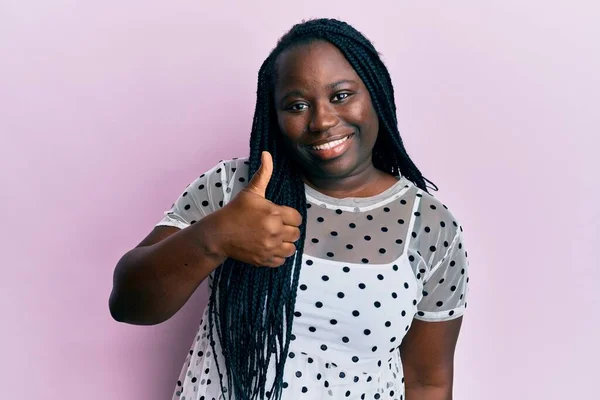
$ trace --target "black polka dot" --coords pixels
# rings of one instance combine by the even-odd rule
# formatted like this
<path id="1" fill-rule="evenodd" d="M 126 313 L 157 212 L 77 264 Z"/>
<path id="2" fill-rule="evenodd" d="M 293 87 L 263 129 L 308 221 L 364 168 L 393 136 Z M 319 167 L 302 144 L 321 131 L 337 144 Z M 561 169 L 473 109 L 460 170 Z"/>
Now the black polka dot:
<path id="1" fill-rule="evenodd" d="M 392 292 L 391 296 L 392 296 L 395 300 L 398 296 L 396 292 Z"/>
<path id="2" fill-rule="evenodd" d="M 368 329 L 366 329 L 363 331 L 366 336 L 367 334 L 367 336 L 371 334 L 371 331 Z"/>
<path id="3" fill-rule="evenodd" d="M 299 311 L 295 311 L 294 314 L 295 317 L 301 317 L 302 315 Z"/>
<path id="4" fill-rule="evenodd" d="M 302 389 L 302 393 L 307 393 L 308 389 L 306 386 L 303 386 Z"/>
<path id="5" fill-rule="evenodd" d="M 323 303 L 319 301 L 318 300 L 315 304 L 315 305 L 317 308 L 321 308 L 323 307 Z"/>
<path id="6" fill-rule="evenodd" d="M 361 259 L 362 263 L 369 263 L 369 260 L 367 258 L 363 258 Z"/>
<path id="7" fill-rule="evenodd" d="M 348 343 L 349 342 L 349 338 L 345 336 L 342 338 L 342 342 L 344 343 Z"/>
<path id="8" fill-rule="evenodd" d="M 381 303 L 378 301 L 376 301 L 375 300 L 374 305 L 376 308 L 380 308 L 381 307 Z"/>
<path id="9" fill-rule="evenodd" d="M 237 180 L 239 180 L 239 182 L 245 182 L 245 178 L 243 177 L 241 177 Z"/>
<path id="10" fill-rule="evenodd" d="M 363 283 L 359 283 L 358 287 L 361 289 L 365 289 L 366 287 L 367 286 Z"/>
<path id="11" fill-rule="evenodd" d="M 371 240 L 371 236 L 367 235 L 365 237 L 364 235 L 364 239 L 367 241 L 370 241 Z"/>
<path id="12" fill-rule="evenodd" d="M 386 327 L 390 327 L 391 326 L 391 322 L 390 321 L 386 321 L 385 324 Z"/>
<path id="13" fill-rule="evenodd" d="M 340 298 L 340 299 L 345 297 L 344 293 L 342 292 L 338 292 L 337 297 Z"/>
<path id="14" fill-rule="evenodd" d="M 313 238 L 311 239 L 312 243 L 319 243 L 319 240 L 317 238 Z"/>
<path id="15" fill-rule="evenodd" d="M 313 333 L 316 331 L 316 328 L 311 326 L 310 328 L 309 326 L 309 331 Z"/>
<path id="16" fill-rule="evenodd" d="M 359 357 L 357 356 L 353 356 L 352 359 L 352 361 L 356 363 L 357 362 L 359 361 Z"/>
<path id="17" fill-rule="evenodd" d="M 324 344 L 323 343 L 320 347 L 322 351 L 326 351 L 327 350 L 327 346 Z"/>
<path id="18" fill-rule="evenodd" d="M 352 313 L 354 317 L 358 317 L 360 314 L 358 310 L 354 310 Z"/>
<path id="19" fill-rule="evenodd" d="M 377 350 L 377 346 L 373 346 L 371 350 L 373 351 L 371 352 L 376 352 Z"/>
<path id="20" fill-rule="evenodd" d="M 379 280 L 383 280 L 384 278 L 385 277 L 381 274 L 378 274 L 377 277 Z"/>
<path id="21" fill-rule="evenodd" d="M 407 290 L 409 288 L 409 284 L 406 282 L 405 281 L 404 286 Z"/>
<path id="22" fill-rule="evenodd" d="M 332 257 L 334 257 L 334 253 L 330 252 L 327 252 L 327 256 L 331 258 Z"/>
<path id="23" fill-rule="evenodd" d="M 339 215 L 342 214 L 342 210 L 340 209 L 336 209 L 336 213 Z"/>
<path id="24" fill-rule="evenodd" d="M 353 245 L 352 244 L 348 244 L 347 243 L 346 248 L 350 250 L 353 249 Z"/>
<path id="25" fill-rule="evenodd" d="M 317 220 L 319 222 L 324 222 L 324 218 L 320 217 L 318 217 Z"/>
<path id="26" fill-rule="evenodd" d="M 344 266 L 346 267 L 343 267 L 343 271 L 346 273 L 350 272 L 350 268 L 348 266 Z"/>
<path id="27" fill-rule="evenodd" d="M 304 291 L 307 290 L 307 285 L 303 284 L 299 286 L 300 289 Z"/>
<path id="28" fill-rule="evenodd" d="M 402 219 L 398 219 L 397 223 L 398 222 L 399 224 L 403 224 L 406 222 Z"/>
<path id="29" fill-rule="evenodd" d="M 351 224 L 350 222 L 349 227 L 353 229 L 356 228 L 356 224 L 352 223 Z"/>
<path id="30" fill-rule="evenodd" d="M 323 281 L 328 281 L 329 279 L 330 278 L 326 275 L 323 275 L 322 278 Z"/>
<path id="31" fill-rule="evenodd" d="M 296 377 L 300 378 L 302 375 L 301 371 L 298 371 L 295 373 Z"/>
<path id="32" fill-rule="evenodd" d="M 330 322 L 331 325 L 336 325 L 338 321 L 335 319 L 331 319 Z"/>
<path id="33" fill-rule="evenodd" d="M 367 219 L 369 220 L 373 220 L 373 216 L 371 215 L 367 215 Z"/>
<path id="34" fill-rule="evenodd" d="M 443 302 L 441 301 L 439 301 L 435 304 L 439 307 L 443 306 Z"/>
<path id="35" fill-rule="evenodd" d="M 386 249 L 382 248 L 380 248 L 379 251 L 380 254 L 384 254 L 386 253 Z"/>

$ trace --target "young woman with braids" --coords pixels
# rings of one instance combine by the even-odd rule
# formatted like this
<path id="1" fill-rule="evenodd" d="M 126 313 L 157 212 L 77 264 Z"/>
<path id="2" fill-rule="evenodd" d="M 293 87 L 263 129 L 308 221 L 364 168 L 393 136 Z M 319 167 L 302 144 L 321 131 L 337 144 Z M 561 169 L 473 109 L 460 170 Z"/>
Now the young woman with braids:
<path id="1" fill-rule="evenodd" d="M 136 248 L 123 255 L 116 268 L 109 309 L 116 320 L 133 324 L 156 324 L 168 319 L 181 307 L 204 279 L 209 278 L 210 299 L 175 389 L 173 399 L 185 400 L 238 399 L 372 399 L 447 400 L 452 398 L 454 352 L 466 303 L 468 262 L 461 227 L 445 205 L 428 193 L 424 178 L 409 157 L 398 132 L 392 80 L 374 47 L 363 35 L 343 21 L 320 19 L 297 24 L 282 38 L 259 70 L 256 109 L 251 133 L 249 157 L 222 161 L 189 185 L 149 235 Z"/>

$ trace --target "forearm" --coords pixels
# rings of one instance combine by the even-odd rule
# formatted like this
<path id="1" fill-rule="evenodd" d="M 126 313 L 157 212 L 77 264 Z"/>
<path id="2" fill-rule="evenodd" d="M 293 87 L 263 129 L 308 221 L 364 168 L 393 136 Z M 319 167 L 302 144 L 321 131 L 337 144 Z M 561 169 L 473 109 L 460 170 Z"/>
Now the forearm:
<path id="1" fill-rule="evenodd" d="M 452 400 L 452 385 L 437 385 L 417 384 L 413 384 L 405 387 L 405 400 Z"/>
<path id="2" fill-rule="evenodd" d="M 111 313 L 117 321 L 139 325 L 151 325 L 163 322 L 176 313 L 185 303 L 204 279 L 226 259 L 219 254 L 215 242 L 219 236 L 215 234 L 218 224 L 209 216 L 189 227 L 179 231 L 151 246 L 135 248 L 123 256 L 115 268 L 113 288 L 109 301 Z"/>

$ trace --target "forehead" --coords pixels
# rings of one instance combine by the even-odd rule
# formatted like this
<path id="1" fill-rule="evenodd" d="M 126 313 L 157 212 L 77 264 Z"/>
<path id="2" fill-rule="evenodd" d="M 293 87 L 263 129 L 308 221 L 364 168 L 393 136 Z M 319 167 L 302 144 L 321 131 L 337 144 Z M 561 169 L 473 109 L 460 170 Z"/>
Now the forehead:
<path id="1" fill-rule="evenodd" d="M 307 85 L 319 83 L 327 84 L 340 79 L 352 79 L 359 80 L 358 76 L 350 64 L 340 50 L 334 45 L 328 42 L 321 40 L 295 46 L 282 52 L 278 57 L 275 71 L 277 79 L 277 87 L 296 85 Z"/>

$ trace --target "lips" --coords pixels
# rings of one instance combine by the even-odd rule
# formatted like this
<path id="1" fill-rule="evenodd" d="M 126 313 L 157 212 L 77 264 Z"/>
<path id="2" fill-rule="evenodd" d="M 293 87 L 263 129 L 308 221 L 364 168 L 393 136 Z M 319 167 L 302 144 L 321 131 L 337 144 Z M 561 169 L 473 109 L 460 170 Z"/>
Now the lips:
<path id="1" fill-rule="evenodd" d="M 336 137 L 328 138 L 325 140 L 316 141 L 316 142 L 306 145 L 308 147 L 318 149 L 328 145 L 331 147 L 335 147 L 333 146 L 338 145 L 343 142 L 342 141 L 346 140 L 352 136 L 353 136 L 353 133 L 349 134 L 348 134 L 341 136 Z"/>
<path id="2" fill-rule="evenodd" d="M 310 145 L 306 146 L 309 152 L 314 156 L 324 161 L 337 158 L 344 154 L 351 144 L 353 142 L 354 134 L 350 134 L 336 138 L 330 138 L 326 141 L 320 141 Z"/>

